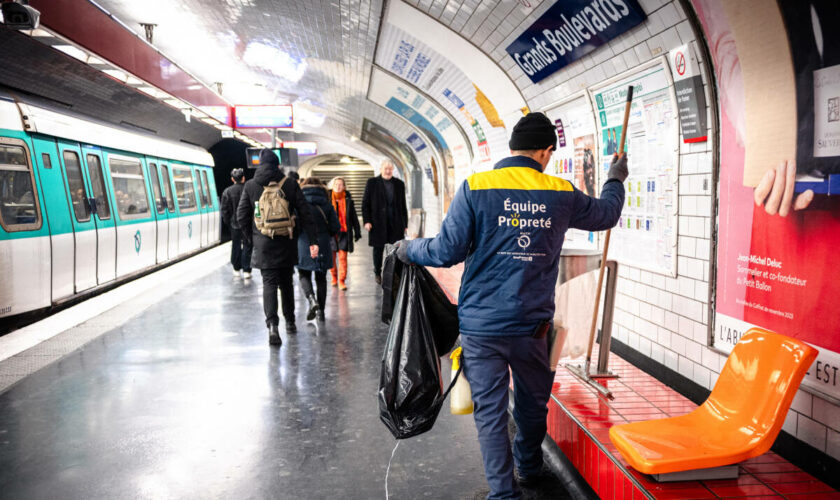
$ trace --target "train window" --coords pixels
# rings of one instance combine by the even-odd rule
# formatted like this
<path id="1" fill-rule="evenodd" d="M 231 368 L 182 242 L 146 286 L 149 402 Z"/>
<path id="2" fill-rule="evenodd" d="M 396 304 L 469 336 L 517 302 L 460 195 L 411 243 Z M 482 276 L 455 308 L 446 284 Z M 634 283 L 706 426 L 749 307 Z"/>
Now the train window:
<path id="1" fill-rule="evenodd" d="M 149 165 L 150 169 L 150 173 L 153 192 L 155 198 L 156 208 L 158 214 L 162 214 L 165 212 L 166 208 L 165 200 L 163 200 L 160 186 L 158 169 L 156 164 L 150 163 Z"/>
<path id="2" fill-rule="evenodd" d="M 173 167 L 173 175 L 175 183 L 175 188 L 178 202 L 181 212 L 191 212 L 196 210 L 197 205 L 192 173 L 189 168 Z"/>
<path id="3" fill-rule="evenodd" d="M 205 208 L 207 205 L 207 200 L 201 177 L 201 171 L 197 169 L 195 171 L 197 176 L 197 180 L 200 196 L 200 203 L 202 208 Z"/>
<path id="4" fill-rule="evenodd" d="M 211 209 L 213 204 L 210 196 L 210 192 L 207 177 L 207 172 L 205 171 L 201 171 L 204 189 L 207 205 L 211 207 Z"/>
<path id="5" fill-rule="evenodd" d="M 42 153 L 42 162 L 45 169 L 52 169 L 51 158 L 49 154 L 47 153 Z"/>
<path id="6" fill-rule="evenodd" d="M 80 162 L 78 154 L 73 151 L 65 150 L 63 154 L 67 184 L 70 194 L 72 206 L 75 217 L 78 222 L 86 222 L 90 220 L 90 209 L 87 192 L 85 188 Z"/>
<path id="7" fill-rule="evenodd" d="M 14 144 L 6 141 L 14 141 L 0 139 L 0 225 L 8 232 L 39 229 L 41 225 L 41 215 L 37 197 L 34 188 L 34 177 L 29 165 L 26 151 L 23 145 Z"/>
<path id="8" fill-rule="evenodd" d="M 150 214 L 150 209 L 148 199 L 148 194 L 141 164 L 138 159 L 127 159 L 109 158 L 109 164 L 112 180 L 114 195 L 121 220 L 141 218 Z"/>
<path id="9" fill-rule="evenodd" d="M 175 205 L 174 198 L 172 192 L 171 183 L 168 168 L 166 165 L 161 165 L 163 176 L 163 188 L 165 195 L 169 212 L 173 214 Z"/>
<path id="10" fill-rule="evenodd" d="M 106 220 L 110 219 L 110 208 L 106 193 L 104 178 L 100 159 L 97 155 L 89 154 L 86 156 L 88 168 L 89 178 L 96 204 L 97 215 L 100 220 Z"/>

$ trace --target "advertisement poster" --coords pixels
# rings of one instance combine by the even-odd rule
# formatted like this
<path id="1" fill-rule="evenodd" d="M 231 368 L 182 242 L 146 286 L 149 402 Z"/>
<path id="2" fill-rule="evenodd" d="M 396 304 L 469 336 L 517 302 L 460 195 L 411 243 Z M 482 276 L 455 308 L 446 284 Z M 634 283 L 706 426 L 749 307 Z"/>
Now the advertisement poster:
<path id="1" fill-rule="evenodd" d="M 591 106 L 586 96 L 582 95 L 545 110 L 545 114 L 558 128 L 558 135 L 562 133 L 565 141 L 558 140 L 558 146 L 545 173 L 566 179 L 578 189 L 591 196 L 597 196 L 600 190 L 597 168 L 597 147 L 595 137 L 596 129 Z M 570 229 L 566 234 L 563 248 L 597 250 L 597 235 L 593 232 Z"/>
<path id="2" fill-rule="evenodd" d="M 435 102 L 422 95 L 415 89 L 382 70 L 374 68 L 367 97 L 373 102 L 391 111 L 407 122 L 434 146 L 432 150 L 438 154 L 437 159 L 445 172 L 452 170 L 452 176 L 458 171 L 468 171 L 472 161 L 472 151 L 463 132 L 450 115 Z M 444 183 L 444 207 L 448 207 L 448 201 L 455 195 L 454 181 Z M 444 178 L 449 179 L 449 175 Z"/>
<path id="3" fill-rule="evenodd" d="M 471 161 L 467 169 L 456 168 L 456 184 L 475 172 L 490 169 L 495 162 L 507 156 L 508 152 L 507 144 L 508 134 L 495 106 L 463 71 L 442 55 L 395 25 L 387 22 L 383 27 L 376 56 L 376 62 L 379 68 L 420 90 L 450 115 L 455 124 L 462 130 L 469 143 Z"/>
<path id="4" fill-rule="evenodd" d="M 840 150 L 832 150 L 838 140 L 836 104 L 840 95 L 840 81 L 833 76 L 840 71 L 840 40 L 834 28 L 840 15 L 834 2 L 817 0 L 809 2 L 748 0 L 731 4 L 722 0 L 692 0 L 710 47 L 719 93 L 720 133 L 720 174 L 714 346 L 729 352 L 749 327 L 757 326 L 808 342 L 821 350 L 802 385 L 840 399 L 840 313 L 832 305 L 840 293 L 840 283 L 835 272 L 837 251 L 840 246 L 840 198 L 802 189 L 799 181 L 804 175 L 818 183 L 828 181 L 831 174 L 840 170 Z M 772 109 L 784 110 L 794 104 L 793 125 L 759 120 L 767 105 L 749 96 L 745 83 L 755 81 L 757 71 L 789 76 L 792 81 L 780 82 Z M 745 175 L 747 159 L 755 155 L 753 136 L 762 134 L 779 137 L 781 143 L 792 145 L 784 156 L 768 159 L 762 171 Z M 783 47 L 774 53 L 769 69 L 756 63 L 762 47 Z M 762 11 L 762 22 L 755 22 L 755 11 Z"/>
<path id="5" fill-rule="evenodd" d="M 625 206 L 618 224 L 611 233 L 616 243 L 611 249 L 611 256 L 620 262 L 658 273 L 675 277 L 677 269 L 678 147 L 679 127 L 672 87 L 667 75 L 668 69 L 660 63 L 646 68 L 618 81 L 589 90 L 597 117 L 600 158 L 600 175 L 605 177 L 613 156 L 619 150 L 627 91 L 630 84 L 635 88 L 625 141 L 630 175 L 625 182 Z"/>

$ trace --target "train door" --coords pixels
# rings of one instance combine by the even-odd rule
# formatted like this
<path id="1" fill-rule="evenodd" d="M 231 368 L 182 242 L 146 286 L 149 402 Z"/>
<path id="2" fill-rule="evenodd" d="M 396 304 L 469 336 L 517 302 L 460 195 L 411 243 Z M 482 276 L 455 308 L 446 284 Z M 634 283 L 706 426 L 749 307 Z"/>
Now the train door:
<path id="1" fill-rule="evenodd" d="M 74 269 L 75 253 L 73 235 L 72 217 L 66 192 L 55 139 L 34 135 L 32 139 L 34 150 L 34 163 L 37 163 L 42 192 L 50 194 L 44 196 L 44 205 L 50 236 L 51 255 L 52 291 L 51 300 L 55 301 L 73 295 L 74 291 Z"/>
<path id="2" fill-rule="evenodd" d="M 212 213 L 212 219 L 211 230 L 209 241 L 211 245 L 220 242 L 221 228 L 220 201 L 217 192 L 212 170 L 207 170 L 207 176 L 209 191 L 209 197 L 213 208 Z"/>
<path id="3" fill-rule="evenodd" d="M 87 169 L 87 178 L 89 182 L 90 204 L 93 214 L 97 237 L 97 283 L 102 284 L 114 280 L 116 276 L 116 226 L 111 211 L 111 205 L 107 193 L 102 162 L 102 156 L 99 150 L 83 146 L 82 151 Z"/>
<path id="4" fill-rule="evenodd" d="M 166 202 L 161 185 L 157 160 L 147 159 L 148 168 L 154 201 L 156 221 L 157 240 L 156 247 L 156 262 L 160 263 L 168 260 L 168 244 L 169 240 L 168 231 L 169 231 Z"/>
<path id="5" fill-rule="evenodd" d="M 81 160 L 81 152 L 78 144 L 58 140 L 59 155 L 64 175 L 66 192 L 70 201 L 70 207 L 74 241 L 74 287 L 76 293 L 92 288 L 97 285 L 97 237 L 96 226 L 92 216 L 90 197 Z"/>
<path id="6" fill-rule="evenodd" d="M 174 183 L 178 212 L 178 251 L 179 255 L 187 254 L 199 248 L 200 214 L 198 210 L 198 204 L 192 170 L 189 166 L 180 164 L 174 165 L 170 162 L 171 173 Z"/>
<path id="7" fill-rule="evenodd" d="M 196 167 L 197 176 L 202 189 L 204 204 L 204 211 L 202 216 L 203 220 L 202 225 L 202 246 L 207 246 L 209 243 L 212 224 L 212 201 L 209 193 L 206 176 L 206 170 L 200 167 Z"/>
<path id="8" fill-rule="evenodd" d="M 169 166 L 162 163 L 160 165 L 161 181 L 163 193 L 166 202 L 167 210 L 167 230 L 168 234 L 167 243 L 167 255 L 169 259 L 174 259 L 178 254 L 178 225 L 177 216 L 175 210 L 175 198 L 173 194 L 172 182 L 169 171 Z"/>

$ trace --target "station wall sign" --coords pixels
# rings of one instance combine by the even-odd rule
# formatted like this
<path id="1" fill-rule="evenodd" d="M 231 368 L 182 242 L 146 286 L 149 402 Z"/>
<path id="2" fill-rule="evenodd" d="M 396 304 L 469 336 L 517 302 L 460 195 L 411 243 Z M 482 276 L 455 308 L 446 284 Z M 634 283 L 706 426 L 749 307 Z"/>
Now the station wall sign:
<path id="1" fill-rule="evenodd" d="M 283 141 L 283 148 L 296 149 L 299 156 L 306 156 L 317 155 L 317 143 L 308 141 Z"/>
<path id="2" fill-rule="evenodd" d="M 238 105 L 234 107 L 235 123 L 235 128 L 268 128 L 289 129 L 293 129 L 293 109 L 292 105 Z"/>
<path id="3" fill-rule="evenodd" d="M 707 142 L 707 128 L 706 105 L 702 79 L 698 71 L 698 66 L 689 45 L 682 45 L 670 51 L 669 56 L 677 101 L 681 129 L 684 143 Z"/>
<path id="4" fill-rule="evenodd" d="M 527 75 L 533 83 L 537 83 L 569 64 L 592 52 L 602 45 L 640 24 L 646 19 L 646 15 L 636 0 L 563 0 L 557 2 L 551 7 L 513 42 L 506 48 L 507 52 Z"/>

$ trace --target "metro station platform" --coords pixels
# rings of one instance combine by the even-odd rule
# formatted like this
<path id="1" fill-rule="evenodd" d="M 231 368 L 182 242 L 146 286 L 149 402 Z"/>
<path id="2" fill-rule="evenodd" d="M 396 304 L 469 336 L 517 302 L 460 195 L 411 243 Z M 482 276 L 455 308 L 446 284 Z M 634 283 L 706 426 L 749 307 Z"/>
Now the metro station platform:
<path id="1" fill-rule="evenodd" d="M 350 258 L 349 291 L 329 290 L 325 326 L 305 322 L 304 297 L 297 296 L 297 335 L 282 333 L 282 348 L 269 347 L 262 312 L 259 270 L 251 281 L 232 278 L 225 244 L 83 303 L 22 330 L 0 338 L 0 381 L 0 490 L 5 498 L 113 499 L 118 498 L 337 498 L 360 499 L 385 498 L 385 473 L 395 441 L 379 419 L 376 395 L 387 327 L 379 319 L 380 291 L 372 279 L 370 249 L 361 244 Z M 474 499 L 488 494 L 472 416 L 452 416 L 445 407 L 432 432 L 401 442 L 393 458 L 388 484 L 390 499 Z M 526 498 L 570 498 L 559 483 L 537 491 L 526 491 Z"/>

